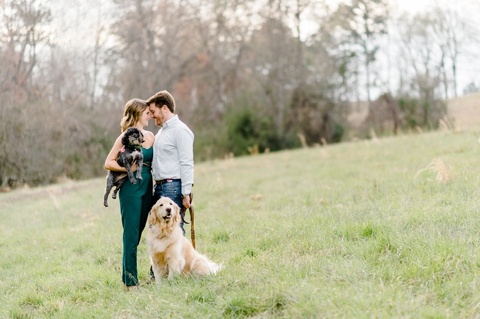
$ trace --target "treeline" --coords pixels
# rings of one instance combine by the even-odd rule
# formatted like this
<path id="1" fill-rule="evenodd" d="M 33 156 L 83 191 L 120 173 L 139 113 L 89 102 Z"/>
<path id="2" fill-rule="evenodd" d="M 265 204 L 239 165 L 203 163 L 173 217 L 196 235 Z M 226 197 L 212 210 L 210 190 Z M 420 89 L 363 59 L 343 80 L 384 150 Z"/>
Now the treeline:
<path id="1" fill-rule="evenodd" d="M 103 175 L 103 160 L 120 130 L 119 123 L 125 102 L 134 97 L 147 98 L 159 90 L 167 89 L 175 95 L 180 116 L 196 133 L 195 154 L 197 161 L 217 158 L 336 142 L 356 137 L 365 138 L 373 131 L 377 134 L 396 134 L 399 130 L 415 127 L 434 130 L 446 116 L 443 100 L 458 95 L 458 63 L 462 56 L 471 54 L 469 45 L 478 41 L 476 26 L 454 8 L 436 6 L 421 14 L 407 16 L 394 8 L 395 0 L 350 0 L 331 7 L 319 0 L 244 0 L 164 1 L 144 0 L 84 1 L 60 7 L 37 0 L 5 0 L 0 3 L 0 182 L 3 189 L 23 184 L 36 185 L 51 183 L 62 177 L 80 179 Z M 367 119 L 354 127 L 348 118 L 356 104 L 351 101 L 365 101 L 369 111 Z M 57 29 L 59 16 L 76 25 L 77 32 L 89 21 L 87 32 L 78 35 L 69 28 Z M 58 40 L 63 32 L 71 32 L 71 42 L 63 43 Z M 478 88 L 472 82 L 467 89 L 474 92 Z M 471 9 L 479 11 L 478 5 L 473 4 Z"/>

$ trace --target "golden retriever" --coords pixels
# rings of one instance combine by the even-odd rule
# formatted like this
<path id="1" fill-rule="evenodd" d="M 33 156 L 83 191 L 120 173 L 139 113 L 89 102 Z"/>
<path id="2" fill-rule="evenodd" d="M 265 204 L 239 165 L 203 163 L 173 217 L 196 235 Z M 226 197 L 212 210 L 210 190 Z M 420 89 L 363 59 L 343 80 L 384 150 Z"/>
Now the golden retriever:
<path id="1" fill-rule="evenodd" d="M 160 283 L 163 278 L 167 277 L 171 279 L 178 274 L 189 274 L 197 276 L 199 275 L 216 274 L 222 267 L 222 265 L 217 264 L 195 250 L 189 240 L 183 236 L 182 230 L 179 224 L 181 219 L 179 206 L 167 197 L 161 197 L 151 209 L 148 219 L 149 227 L 147 231 L 147 246 L 156 282 Z"/>

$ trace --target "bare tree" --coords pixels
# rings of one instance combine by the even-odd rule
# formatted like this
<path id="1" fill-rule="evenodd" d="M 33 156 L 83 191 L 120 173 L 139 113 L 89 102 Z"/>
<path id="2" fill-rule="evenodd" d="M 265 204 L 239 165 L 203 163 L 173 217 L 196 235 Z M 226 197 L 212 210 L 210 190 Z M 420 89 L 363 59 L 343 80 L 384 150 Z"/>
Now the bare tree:
<path id="1" fill-rule="evenodd" d="M 2 15 L 3 26 L 0 30 L 1 34 L 0 37 L 3 60 L 2 66 L 5 76 L 1 85 L 14 96 L 18 97 L 22 96 L 23 101 L 27 100 L 32 91 L 27 88 L 31 84 L 32 73 L 37 63 L 38 46 L 47 41 L 48 33 L 42 29 L 42 25 L 49 22 L 50 16 L 50 11 L 33 0 L 10 1 L 6 0 L 1 2 L 2 5 L 0 14 Z"/>
<path id="2" fill-rule="evenodd" d="M 200 121 L 217 121 L 222 120 L 228 104 L 236 94 L 244 89 L 246 84 L 245 73 L 245 54 L 248 49 L 248 42 L 252 35 L 255 25 L 252 21 L 255 16 L 252 0 L 236 1 L 211 1 L 201 7 L 196 18 L 196 26 L 201 45 L 201 52 L 198 56 L 194 70 L 196 70 L 192 77 L 196 98 L 193 102 L 196 112 L 200 111 Z M 198 105 L 210 105 L 202 110 L 198 109 Z"/>
<path id="3" fill-rule="evenodd" d="M 401 38 L 401 50 L 399 56 L 399 60 L 404 60 L 406 64 L 411 67 L 402 69 L 404 73 L 413 71 L 412 75 L 404 74 L 405 78 L 411 78 L 414 82 L 407 83 L 409 86 L 401 88 L 401 92 L 410 93 L 412 88 L 421 96 L 432 94 L 440 81 L 442 60 L 442 53 L 434 35 L 433 22 L 431 15 L 427 14 L 419 14 L 410 18 L 405 17 L 402 25 L 399 29 Z"/>
<path id="4" fill-rule="evenodd" d="M 443 116 L 445 106 L 437 101 L 441 98 L 440 84 L 442 81 L 443 70 L 445 61 L 445 54 L 435 35 L 434 21 L 431 15 L 427 13 L 425 14 L 418 14 L 412 17 L 405 17 L 400 29 L 401 49 L 398 60 L 399 62 L 407 67 L 401 69 L 402 85 L 399 91 L 399 96 L 406 96 L 410 99 L 415 98 L 419 101 L 412 104 L 414 110 L 410 112 L 412 117 L 418 118 L 418 125 L 433 127 L 438 124 L 438 120 Z"/>
<path id="5" fill-rule="evenodd" d="M 2 186 L 16 181 L 23 182 L 29 180 L 35 180 L 39 170 L 35 170 L 36 165 L 29 165 L 28 156 L 29 152 L 34 149 L 35 139 L 30 140 L 31 134 L 37 129 L 41 129 L 41 126 L 31 125 L 30 121 L 31 103 L 41 102 L 43 89 L 35 81 L 35 74 L 34 70 L 37 65 L 37 56 L 39 48 L 47 42 L 48 34 L 42 27 L 50 20 L 50 11 L 35 0 L 9 1 L 1 1 L 0 14 L 0 48 L 2 76 L 0 84 L 0 94 L 3 102 L 0 114 L 0 182 Z M 49 175 L 51 170 L 42 173 Z M 40 152 L 39 158 L 45 153 Z M 42 132 L 37 130 L 36 134 Z"/>
<path id="6" fill-rule="evenodd" d="M 332 9 L 328 6 L 324 6 L 319 8 L 315 15 L 317 23 L 319 26 L 317 30 L 308 41 L 307 51 L 307 57 L 309 72 L 307 82 L 314 83 L 321 88 L 325 95 L 334 101 L 340 101 L 359 100 L 358 73 L 358 60 L 352 50 L 351 45 L 351 41 L 345 34 L 341 26 L 343 22 L 344 17 L 338 14 L 338 9 Z"/>
<path id="7" fill-rule="evenodd" d="M 351 46 L 349 50 L 357 57 L 360 58 L 363 63 L 365 78 L 365 91 L 367 95 L 367 100 L 370 104 L 371 98 L 371 88 L 373 84 L 374 70 L 372 67 L 377 55 L 379 47 L 377 40 L 387 33 L 387 22 L 389 14 L 388 0 L 352 0 L 350 4 L 341 4 L 337 12 L 339 25 L 343 32 L 345 32 L 344 36 L 348 38 Z"/>
<path id="8" fill-rule="evenodd" d="M 115 82 L 119 82 L 124 89 L 122 91 L 123 101 L 135 96 L 145 98 L 162 88 L 173 90 L 175 86 L 185 74 L 191 62 L 195 60 L 198 52 L 195 46 L 193 19 L 193 8 L 185 1 L 164 1 L 160 2 L 136 0 L 132 1 L 126 0 L 120 0 L 116 2 L 121 14 L 113 27 L 113 31 L 119 43 L 111 57 L 116 60 L 117 73 L 114 78 Z"/>
<path id="9" fill-rule="evenodd" d="M 475 37 L 475 30 L 459 14 L 456 8 L 444 8 L 438 4 L 432 9 L 433 25 L 434 32 L 439 42 L 439 46 L 443 57 L 442 64 L 444 73 L 443 82 L 445 93 L 445 98 L 449 98 L 449 82 L 452 83 L 453 96 L 456 97 L 458 93 L 458 72 L 457 67 L 459 56 L 465 46 L 471 39 Z M 447 73 L 447 67 L 449 66 L 449 72 Z"/>

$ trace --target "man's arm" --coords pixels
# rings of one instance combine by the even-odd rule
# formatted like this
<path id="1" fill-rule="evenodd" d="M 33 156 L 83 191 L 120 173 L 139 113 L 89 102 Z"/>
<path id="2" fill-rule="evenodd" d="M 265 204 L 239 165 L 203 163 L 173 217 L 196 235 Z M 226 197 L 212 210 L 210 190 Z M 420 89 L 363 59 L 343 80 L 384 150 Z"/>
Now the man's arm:
<path id="1" fill-rule="evenodd" d="M 194 166 L 193 149 L 194 135 L 188 127 L 185 127 L 185 129 L 182 129 L 177 136 L 177 144 L 179 155 L 180 166 L 180 170 L 182 185 L 182 195 L 187 195 L 191 193 L 194 182 Z M 183 200 L 184 206 L 188 208 L 189 204 L 189 196 Z"/>

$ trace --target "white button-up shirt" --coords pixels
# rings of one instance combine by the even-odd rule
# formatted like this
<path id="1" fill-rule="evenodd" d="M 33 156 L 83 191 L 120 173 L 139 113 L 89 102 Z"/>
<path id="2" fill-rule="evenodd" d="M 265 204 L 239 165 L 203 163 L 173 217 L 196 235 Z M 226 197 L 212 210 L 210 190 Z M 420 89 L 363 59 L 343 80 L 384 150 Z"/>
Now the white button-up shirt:
<path id="1" fill-rule="evenodd" d="M 172 118 L 165 122 L 156 135 L 154 145 L 154 153 L 152 165 L 152 172 L 154 180 L 173 179 L 181 179 L 182 185 L 182 194 L 186 195 L 191 193 L 192 188 L 194 181 L 194 169 L 193 150 L 194 134 L 178 117 L 178 115 L 174 115 Z"/>

